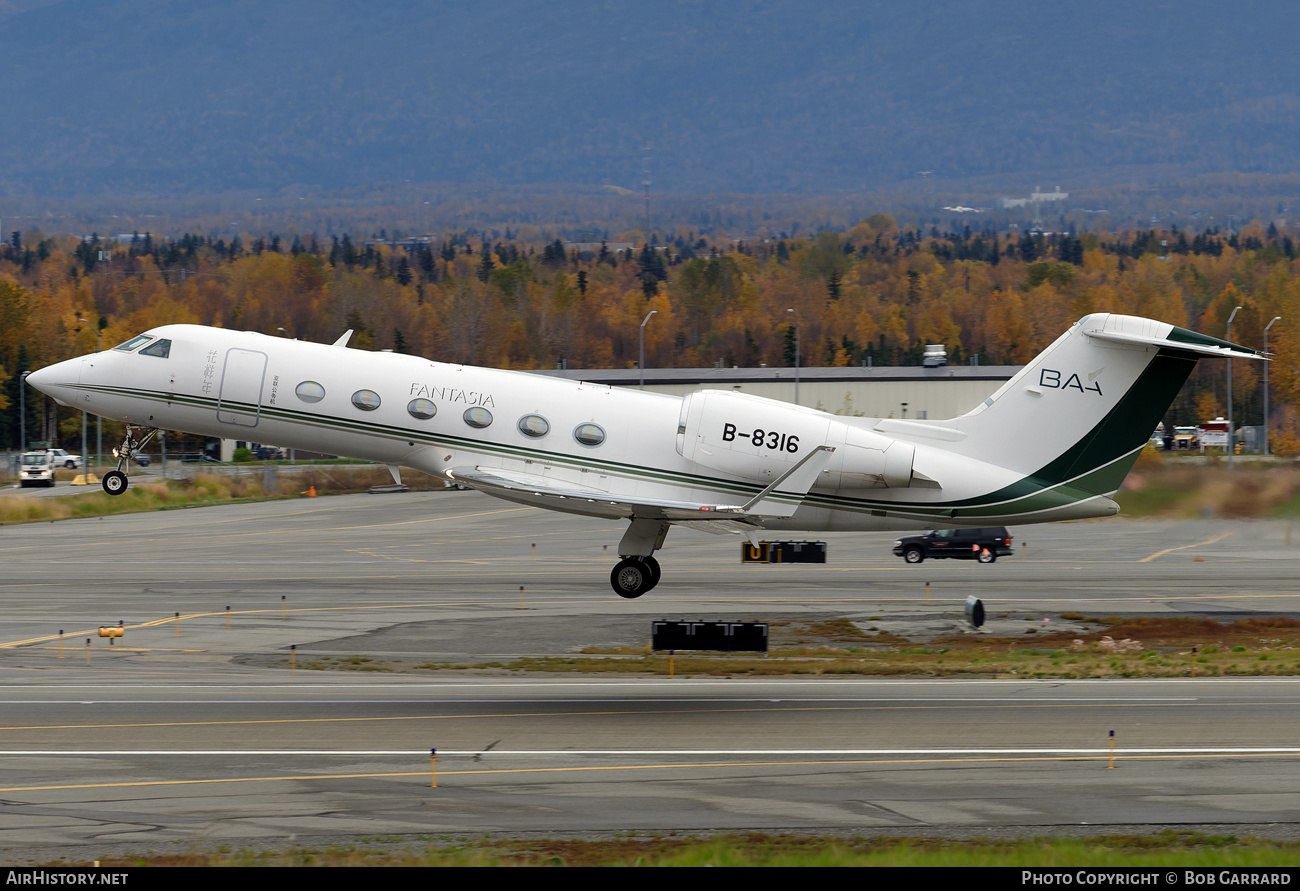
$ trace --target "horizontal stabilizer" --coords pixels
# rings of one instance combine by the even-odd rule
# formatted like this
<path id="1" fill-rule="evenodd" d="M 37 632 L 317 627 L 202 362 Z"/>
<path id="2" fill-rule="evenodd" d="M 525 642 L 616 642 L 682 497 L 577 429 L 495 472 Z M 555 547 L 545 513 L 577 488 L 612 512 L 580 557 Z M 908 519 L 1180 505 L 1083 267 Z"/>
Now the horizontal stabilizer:
<path id="1" fill-rule="evenodd" d="M 1126 316 L 1098 314 L 1084 318 L 1080 325 L 1082 333 L 1092 338 L 1125 346 L 1152 346 L 1209 356 L 1217 356 L 1230 358 L 1263 359 L 1264 355 L 1257 351 L 1231 342 L 1156 321 Z"/>

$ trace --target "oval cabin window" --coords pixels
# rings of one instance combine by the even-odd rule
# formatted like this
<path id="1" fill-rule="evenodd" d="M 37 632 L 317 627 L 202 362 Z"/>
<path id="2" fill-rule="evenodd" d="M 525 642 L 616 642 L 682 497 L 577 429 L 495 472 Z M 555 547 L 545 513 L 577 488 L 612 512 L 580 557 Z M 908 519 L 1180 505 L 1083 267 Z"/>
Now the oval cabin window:
<path id="1" fill-rule="evenodd" d="M 296 387 L 295 392 L 298 398 L 307 403 L 317 403 L 323 400 L 325 396 L 325 390 L 323 386 L 317 382 L 313 381 L 304 381 Z"/>
<path id="2" fill-rule="evenodd" d="M 407 410 L 412 417 L 423 420 L 427 420 L 433 418 L 436 414 L 436 405 L 430 400 L 422 398 L 417 398 L 408 403 Z"/>
<path id="3" fill-rule="evenodd" d="M 492 414 L 487 409 L 475 406 L 466 410 L 463 416 L 465 423 L 472 427 L 479 428 L 486 428 L 493 422 Z"/>
<path id="4" fill-rule="evenodd" d="M 357 408 L 363 411 L 372 411 L 378 408 L 381 404 L 381 400 L 378 394 L 373 391 L 364 389 L 355 392 L 352 396 L 352 404 Z"/>
<path id="5" fill-rule="evenodd" d="M 518 428 L 521 433 L 530 437 L 537 438 L 545 436 L 549 431 L 549 423 L 541 415 L 531 414 L 520 418 L 518 424 Z"/>
<path id="6" fill-rule="evenodd" d="M 574 433 L 574 438 L 578 443 L 589 446 L 596 446 L 603 443 L 606 435 L 604 430 L 600 426 L 593 423 L 586 423 L 575 428 Z"/>

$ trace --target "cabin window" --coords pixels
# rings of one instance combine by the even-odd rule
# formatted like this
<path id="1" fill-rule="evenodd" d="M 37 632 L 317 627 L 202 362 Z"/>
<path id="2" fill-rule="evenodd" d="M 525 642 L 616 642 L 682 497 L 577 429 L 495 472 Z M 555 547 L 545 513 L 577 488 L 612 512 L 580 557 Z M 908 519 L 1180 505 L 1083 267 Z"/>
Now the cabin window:
<path id="1" fill-rule="evenodd" d="M 469 426 L 482 429 L 488 427 L 492 422 L 493 418 L 491 412 L 484 408 L 479 406 L 475 406 L 466 410 L 463 416 L 464 421 Z"/>
<path id="2" fill-rule="evenodd" d="M 573 434 L 576 441 L 581 444 L 589 446 L 597 446 L 604 442 L 606 435 L 602 427 L 593 423 L 584 423 L 575 428 Z"/>
<path id="3" fill-rule="evenodd" d="M 153 339 L 150 335 L 138 335 L 119 345 L 113 348 L 115 350 L 129 352 L 134 350 Z"/>
<path id="4" fill-rule="evenodd" d="M 407 411 L 412 417 L 423 420 L 427 420 L 432 418 L 436 415 L 437 409 L 435 404 L 430 400 L 422 398 L 418 398 L 408 402 Z"/>
<path id="5" fill-rule="evenodd" d="M 549 422 L 540 415 L 530 414 L 522 417 L 518 422 L 517 426 L 520 432 L 529 437 L 538 438 L 545 436 L 549 431 Z"/>
<path id="6" fill-rule="evenodd" d="M 326 394 L 324 387 L 320 383 L 313 381 L 304 381 L 296 387 L 295 392 L 298 398 L 304 402 L 309 403 L 317 403 L 323 400 Z"/>
<path id="7" fill-rule="evenodd" d="M 363 411 L 373 411 L 380 406 L 381 400 L 378 394 L 370 390 L 363 389 L 355 392 L 351 398 L 352 404 L 357 408 Z"/>
<path id="8" fill-rule="evenodd" d="M 161 339 L 140 351 L 139 355 L 147 355 L 155 357 L 168 358 L 172 341 L 168 339 Z"/>

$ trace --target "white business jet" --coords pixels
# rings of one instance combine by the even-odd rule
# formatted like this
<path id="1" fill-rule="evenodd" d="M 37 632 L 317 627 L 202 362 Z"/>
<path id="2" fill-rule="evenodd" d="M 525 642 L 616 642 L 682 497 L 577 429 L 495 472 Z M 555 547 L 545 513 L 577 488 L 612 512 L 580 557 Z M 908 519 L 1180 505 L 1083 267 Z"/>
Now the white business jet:
<path id="1" fill-rule="evenodd" d="M 1114 314 L 1092 314 L 1080 320 L 982 404 L 950 421 L 852 418 L 731 391 L 702 390 L 680 397 L 346 348 L 351 330 L 330 346 L 191 324 L 159 326 L 112 349 L 35 370 L 26 380 L 61 404 L 128 424 L 117 467 L 101 481 L 110 495 L 126 490 L 128 461 L 161 428 L 370 459 L 396 469 L 402 464 L 510 501 L 586 516 L 630 520 L 610 580 L 619 596 L 637 598 L 660 580 L 657 552 L 672 525 L 755 538 L 763 531 L 892 530 L 1033 523 L 1113 515 L 1119 506 L 1111 499 L 1200 356 L 1262 358 L 1253 350 L 1157 321 Z"/>

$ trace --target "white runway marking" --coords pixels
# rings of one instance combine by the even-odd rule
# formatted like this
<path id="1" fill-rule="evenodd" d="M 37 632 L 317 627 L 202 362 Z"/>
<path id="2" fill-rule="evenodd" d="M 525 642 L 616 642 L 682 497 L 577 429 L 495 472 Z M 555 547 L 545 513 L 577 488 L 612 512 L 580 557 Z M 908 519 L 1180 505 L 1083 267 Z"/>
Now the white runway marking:
<path id="1" fill-rule="evenodd" d="M 874 703 L 897 704 L 924 703 L 951 703 L 974 706 L 991 703 L 1008 703 L 1029 705 L 1047 703 L 1077 703 L 1082 704 L 1111 703 L 1199 702 L 1201 697 L 1024 697 L 1020 698 L 994 697 L 976 699 L 952 697 L 895 697 L 873 698 L 849 697 L 745 698 L 593 698 L 573 699 L 543 698 L 503 698 L 473 699 L 460 698 L 440 700 L 436 698 L 367 700 L 358 698 L 346 699 L 206 699 L 196 700 L 132 699 L 120 698 L 93 700 L 74 699 L 44 699 L 0 700 L 0 705 L 130 704 L 143 705 L 195 704 L 208 706 L 234 704 L 252 705 L 269 704 L 431 705 L 440 704 L 472 705 L 533 704 L 591 705 L 612 704 L 711 704 Z"/>
<path id="2" fill-rule="evenodd" d="M 438 750 L 438 756 L 497 758 L 502 756 L 531 757 L 639 756 L 646 757 L 759 756 L 1007 756 L 1063 755 L 1094 756 L 1111 754 L 1107 747 L 1088 748 L 1052 748 L 1018 749 L 992 748 L 856 749 L 693 749 L 529 750 Z M 429 757 L 429 748 L 394 750 L 304 750 L 300 749 L 154 750 L 0 750 L 0 756 L 83 757 L 94 756 L 138 757 L 143 756 L 250 756 L 343 757 L 374 756 Z M 1300 746 L 1277 746 L 1273 747 L 1151 747 L 1115 748 L 1114 755 L 1241 754 L 1300 754 Z"/>

